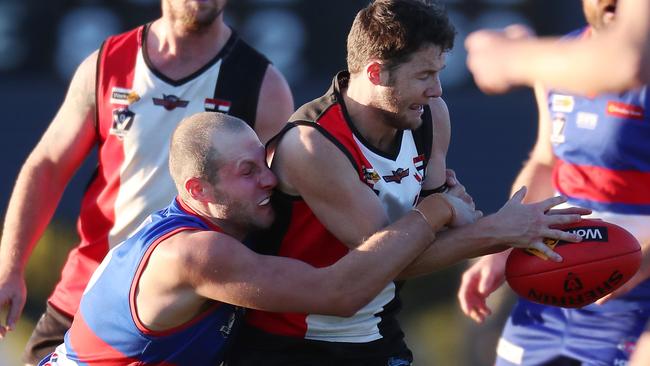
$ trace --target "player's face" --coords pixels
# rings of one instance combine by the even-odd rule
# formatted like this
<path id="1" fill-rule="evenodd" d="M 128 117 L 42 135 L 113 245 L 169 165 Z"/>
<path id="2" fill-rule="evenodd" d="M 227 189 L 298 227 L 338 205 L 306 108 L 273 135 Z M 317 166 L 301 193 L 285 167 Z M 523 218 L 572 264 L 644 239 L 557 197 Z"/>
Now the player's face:
<path id="1" fill-rule="evenodd" d="M 199 32 L 208 27 L 221 15 L 226 5 L 227 0 L 164 0 L 167 4 L 167 9 L 169 9 L 170 16 L 175 20 L 179 20 L 188 31 L 193 32 Z"/>
<path id="2" fill-rule="evenodd" d="M 587 21 L 594 29 L 599 30 L 608 26 L 614 21 L 617 4 L 617 0 L 583 0 L 583 11 Z"/>
<path id="3" fill-rule="evenodd" d="M 410 60 L 387 72 L 387 82 L 379 90 L 375 106 L 384 113 L 386 122 L 396 129 L 416 129 L 422 122 L 421 118 L 424 111 L 424 105 L 428 104 L 431 98 L 439 98 L 442 94 L 442 89 L 439 77 L 440 72 L 445 66 L 445 53 L 441 52 L 440 47 L 435 45 L 425 45 L 411 55 Z"/>
<path id="4" fill-rule="evenodd" d="M 228 139 L 223 137 L 219 141 L 218 150 L 221 154 L 218 179 L 214 187 L 214 203 L 210 204 L 210 211 L 223 222 L 223 228 L 231 227 L 240 232 L 247 232 L 251 230 L 269 227 L 274 220 L 274 212 L 270 203 L 270 198 L 277 181 L 276 177 L 267 166 L 265 159 L 265 149 L 251 129 L 237 133 L 237 138 Z"/>

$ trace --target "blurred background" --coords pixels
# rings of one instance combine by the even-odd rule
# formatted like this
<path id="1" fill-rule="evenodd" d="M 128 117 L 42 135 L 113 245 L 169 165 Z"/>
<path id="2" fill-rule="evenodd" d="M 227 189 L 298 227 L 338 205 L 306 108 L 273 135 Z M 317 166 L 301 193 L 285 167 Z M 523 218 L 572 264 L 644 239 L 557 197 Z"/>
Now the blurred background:
<path id="1" fill-rule="evenodd" d="M 0 209 L 3 217 L 15 178 L 21 165 L 44 131 L 63 99 L 69 81 L 77 65 L 110 34 L 119 33 L 160 16 L 160 0 L 0 0 L 0 105 L 4 116 L 1 123 L 0 168 L 4 172 L 0 184 Z M 448 55 L 446 68 L 442 75 L 444 96 L 450 110 L 453 134 L 448 161 L 484 213 L 495 212 L 508 197 L 511 183 L 535 141 L 536 111 L 532 92 L 524 88 L 502 96 L 486 96 L 476 88 L 465 66 L 464 39 L 468 33 L 479 28 L 497 28 L 514 23 L 527 24 L 541 35 L 561 35 L 583 24 L 580 1 L 506 0 L 442 0 L 458 32 L 455 49 Z M 226 13 L 227 22 L 239 31 L 243 38 L 267 55 L 289 80 L 297 106 L 321 95 L 328 87 L 335 72 L 345 68 L 345 38 L 355 14 L 368 0 L 299 1 L 295 0 L 230 0 Z M 462 317 L 455 296 L 465 262 L 432 275 L 408 282 L 403 290 L 404 308 L 401 315 L 408 341 L 415 354 L 415 365 L 491 365 L 498 335 L 505 315 L 502 311 L 481 327 Z M 35 322 L 44 309 L 45 300 L 58 279 L 61 266 L 68 251 L 77 241 L 74 223 L 82 194 L 96 163 L 93 155 L 80 170 L 67 189 L 55 217 L 30 260 L 28 271 L 28 301 L 18 328 L 0 343 L 0 366 L 20 365 L 19 356 Z M 494 307 L 508 310 L 511 296 L 507 289 L 491 300 Z"/>

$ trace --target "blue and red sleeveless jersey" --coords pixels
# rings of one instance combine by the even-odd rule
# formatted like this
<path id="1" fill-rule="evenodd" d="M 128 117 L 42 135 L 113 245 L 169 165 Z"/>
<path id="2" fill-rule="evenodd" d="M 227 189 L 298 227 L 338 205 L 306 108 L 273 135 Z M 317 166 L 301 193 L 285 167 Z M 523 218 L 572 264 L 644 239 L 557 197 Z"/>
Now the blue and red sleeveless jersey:
<path id="1" fill-rule="evenodd" d="M 220 230 L 209 222 L 203 220 L 177 199 L 172 204 L 150 216 L 137 233 L 111 250 L 93 275 L 83 297 L 70 330 L 65 334 L 65 343 L 58 347 L 55 353 L 60 364 L 100 365 L 217 365 L 222 361 L 225 346 L 233 326 L 237 324 L 242 312 L 237 307 L 215 301 L 206 311 L 182 325 L 163 331 L 151 331 L 139 320 L 135 300 L 137 284 L 150 255 L 163 240 L 184 230 Z"/>
<path id="2" fill-rule="evenodd" d="M 650 148 L 647 143 L 650 139 L 650 117 L 647 113 L 648 105 L 647 85 L 639 88 L 621 93 L 611 93 L 592 96 L 582 96 L 556 91 L 550 91 L 548 96 L 550 114 L 553 125 L 552 142 L 557 161 L 554 169 L 553 180 L 556 190 L 569 197 L 569 203 L 597 210 L 625 214 L 650 214 Z M 588 28 L 572 34 L 578 36 L 590 31 Z M 607 77 L 605 72 L 601 77 Z"/>
<path id="3" fill-rule="evenodd" d="M 552 121 L 551 141 L 556 159 L 553 172 L 553 184 L 556 190 L 568 197 L 568 204 L 593 209 L 592 216 L 620 225 L 629 231 L 643 244 L 650 241 L 650 146 L 650 117 L 647 112 L 649 100 L 646 86 L 624 92 L 582 96 L 551 89 L 548 94 L 548 107 Z M 648 308 L 650 304 L 650 281 L 644 281 L 626 295 L 608 302 L 603 306 L 591 305 L 586 308 L 595 311 Z M 588 27 L 572 33 L 566 37 L 588 37 L 590 32 Z"/>

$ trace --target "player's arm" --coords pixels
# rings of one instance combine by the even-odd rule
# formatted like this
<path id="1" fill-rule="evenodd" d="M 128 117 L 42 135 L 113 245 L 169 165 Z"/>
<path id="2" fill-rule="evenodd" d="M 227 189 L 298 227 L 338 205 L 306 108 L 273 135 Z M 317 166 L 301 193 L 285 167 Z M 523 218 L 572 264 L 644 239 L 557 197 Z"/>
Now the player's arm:
<path id="1" fill-rule="evenodd" d="M 595 37 L 588 39 L 578 39 L 559 42 L 559 38 L 531 39 L 511 39 L 502 33 L 484 30 L 470 34 L 466 42 L 468 53 L 468 65 L 479 87 L 486 92 L 503 92 L 515 85 L 533 85 L 537 82 L 541 82 L 547 86 L 585 94 L 627 90 L 650 81 L 650 3 L 644 0 L 620 0 L 617 6 L 617 19 L 612 26 Z"/>
<path id="2" fill-rule="evenodd" d="M 65 99 L 59 110 L 42 137 L 23 165 L 17 179 L 8 205 L 0 247 L 0 304 L 8 304 L 7 327 L 0 327 L 0 335 L 4 335 L 7 329 L 13 327 L 19 317 L 25 302 L 26 291 L 24 281 L 24 270 L 31 252 L 51 219 L 66 185 L 89 152 L 95 140 L 94 118 L 95 112 L 95 82 L 97 51 L 82 62 L 72 79 Z"/>
<path id="3" fill-rule="evenodd" d="M 294 103 L 292 93 L 286 80 L 277 68 L 269 64 L 262 82 L 257 109 L 255 125 L 255 130 L 262 143 L 266 144 L 270 138 L 280 131 L 294 111 Z"/>
<path id="4" fill-rule="evenodd" d="M 395 275 L 433 240 L 435 230 L 445 225 L 451 218 L 451 212 L 441 197 L 430 197 L 429 201 L 420 206 L 426 219 L 416 212 L 409 213 L 402 219 L 373 235 L 333 265 L 319 269 L 298 260 L 275 256 L 265 256 L 254 253 L 239 242 L 223 234 L 200 232 L 186 234 L 184 257 L 178 266 L 179 274 L 196 289 L 196 293 L 200 296 L 246 307 L 269 311 L 318 313 L 342 316 L 351 316 L 375 296 Z M 410 246 L 404 247 L 403 242 L 409 242 Z M 178 240 L 183 240 L 180 233 Z"/>
<path id="5" fill-rule="evenodd" d="M 373 233 L 388 224 L 388 218 L 382 205 L 374 192 L 360 180 L 357 172 L 348 158 L 329 140 L 315 128 L 306 126 L 298 126 L 287 132 L 277 146 L 271 167 L 278 178 L 278 189 L 288 194 L 301 196 L 317 217 L 329 231 L 350 248 L 354 248 Z"/>

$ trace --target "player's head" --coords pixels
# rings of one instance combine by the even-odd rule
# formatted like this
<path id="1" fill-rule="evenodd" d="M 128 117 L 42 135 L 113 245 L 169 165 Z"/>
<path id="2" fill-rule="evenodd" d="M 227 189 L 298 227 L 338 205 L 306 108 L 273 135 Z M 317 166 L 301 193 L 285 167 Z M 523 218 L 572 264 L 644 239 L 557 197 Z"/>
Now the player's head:
<path id="1" fill-rule="evenodd" d="M 191 204 L 195 204 L 224 230 L 239 234 L 244 233 L 252 229 L 268 227 L 272 223 L 274 216 L 269 200 L 277 180 L 266 164 L 264 148 L 255 133 L 246 123 L 235 117 L 213 112 L 203 112 L 185 118 L 179 125 L 172 136 L 169 165 L 171 175 L 182 199 Z"/>
<path id="2" fill-rule="evenodd" d="M 453 47 L 455 31 L 444 10 L 434 2 L 423 0 L 376 0 L 358 13 L 351 28 L 347 42 L 347 58 L 348 68 L 353 78 L 367 78 L 371 86 L 373 95 L 370 105 L 386 115 L 385 120 L 397 128 L 417 128 L 420 124 L 423 105 L 427 104 L 430 98 L 440 97 L 442 93 L 439 74 L 445 64 L 445 53 Z"/>
<path id="3" fill-rule="evenodd" d="M 583 11 L 587 21 L 592 28 L 596 30 L 600 30 L 612 24 L 614 20 L 617 6 L 617 0 L 582 0 Z"/>
<path id="4" fill-rule="evenodd" d="M 228 0 L 162 0 L 163 15 L 175 24 L 184 28 L 180 31 L 192 33 L 198 33 L 212 25 L 214 21 L 221 17 Z"/>

